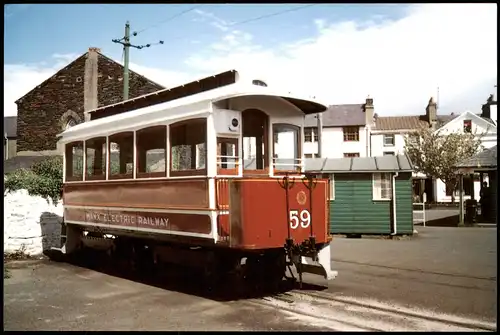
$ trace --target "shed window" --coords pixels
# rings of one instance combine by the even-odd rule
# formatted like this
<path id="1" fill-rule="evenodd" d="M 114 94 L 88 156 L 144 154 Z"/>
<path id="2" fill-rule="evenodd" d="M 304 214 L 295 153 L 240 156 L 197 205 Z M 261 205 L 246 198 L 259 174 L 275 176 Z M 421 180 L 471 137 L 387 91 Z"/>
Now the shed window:
<path id="1" fill-rule="evenodd" d="M 384 146 L 394 146 L 395 144 L 395 135 L 393 134 L 387 134 L 385 135 L 384 136 Z"/>
<path id="2" fill-rule="evenodd" d="M 133 178 L 133 159 L 134 137 L 133 132 L 123 132 L 109 136 L 108 140 L 109 144 L 109 177 L 108 179 L 124 179 Z"/>
<path id="3" fill-rule="evenodd" d="M 343 140 L 346 141 L 359 141 L 359 127 L 356 127 L 350 126 L 348 127 L 343 127 Z"/>
<path id="4" fill-rule="evenodd" d="M 390 200 L 392 197 L 392 190 L 391 173 L 374 173 L 373 176 L 373 200 Z"/>
<path id="5" fill-rule="evenodd" d="M 66 176 L 65 177 L 66 181 L 83 181 L 83 142 L 74 142 L 66 145 L 65 151 Z"/>
<path id="6" fill-rule="evenodd" d="M 275 139 L 273 146 L 274 167 L 275 171 L 300 171 L 301 157 L 299 147 L 299 136 L 300 128 L 296 126 L 284 124 L 273 124 L 273 136 Z"/>
<path id="7" fill-rule="evenodd" d="M 137 178 L 158 177 L 166 177 L 166 150 L 167 126 L 155 126 L 153 127 L 145 128 L 136 132 L 136 152 L 137 156 L 136 160 L 137 164 Z"/>
<path id="8" fill-rule="evenodd" d="M 106 180 L 106 137 L 99 137 L 88 140 L 85 142 L 86 158 L 86 180 Z"/>
<path id="9" fill-rule="evenodd" d="M 182 121 L 170 126 L 171 163 L 171 176 L 194 175 L 206 173 L 206 119 L 197 119 L 199 120 Z"/>

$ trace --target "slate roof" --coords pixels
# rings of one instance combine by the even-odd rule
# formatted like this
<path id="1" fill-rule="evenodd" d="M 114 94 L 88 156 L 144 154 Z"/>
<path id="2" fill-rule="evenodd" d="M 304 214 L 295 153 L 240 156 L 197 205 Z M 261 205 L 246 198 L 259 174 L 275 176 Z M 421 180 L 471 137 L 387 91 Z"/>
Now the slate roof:
<path id="1" fill-rule="evenodd" d="M 7 116 L 9 117 L 4 117 L 4 135 L 5 135 L 9 138 L 16 138 L 17 136 L 17 116 Z"/>
<path id="2" fill-rule="evenodd" d="M 362 126 L 366 124 L 365 119 L 364 104 L 343 104 L 341 105 L 330 105 L 326 111 L 322 113 L 323 123 L 323 127 L 332 127 L 355 126 L 357 125 Z M 307 115 L 305 118 L 305 127 L 316 127 L 317 125 L 316 114 L 312 115 Z"/>
<path id="3" fill-rule="evenodd" d="M 398 155 L 396 156 L 361 157 L 343 158 L 314 158 L 305 160 L 305 168 L 307 172 L 328 173 L 361 173 L 384 172 L 413 172 L 413 165 L 409 158 L 405 155 Z"/>
<path id="4" fill-rule="evenodd" d="M 486 149 L 481 152 L 473 157 L 466 160 L 458 164 L 456 167 L 463 168 L 497 168 L 497 147 L 496 145 L 490 149 Z"/>

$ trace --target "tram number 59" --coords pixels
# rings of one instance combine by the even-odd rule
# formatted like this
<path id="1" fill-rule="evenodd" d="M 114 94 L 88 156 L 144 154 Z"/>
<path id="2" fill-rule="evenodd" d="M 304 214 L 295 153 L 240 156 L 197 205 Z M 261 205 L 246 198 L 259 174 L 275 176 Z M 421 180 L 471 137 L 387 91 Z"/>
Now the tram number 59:
<path id="1" fill-rule="evenodd" d="M 290 228 L 292 229 L 296 229 L 300 226 L 299 225 L 303 228 L 308 228 L 311 223 L 311 218 L 310 214 L 308 210 L 303 210 L 299 212 L 298 210 L 290 210 L 289 213 Z"/>

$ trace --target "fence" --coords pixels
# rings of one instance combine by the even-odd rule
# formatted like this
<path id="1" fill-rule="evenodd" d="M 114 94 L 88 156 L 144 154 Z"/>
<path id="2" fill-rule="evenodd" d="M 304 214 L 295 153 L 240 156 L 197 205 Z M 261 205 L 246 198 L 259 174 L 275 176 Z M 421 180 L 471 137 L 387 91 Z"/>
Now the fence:
<path id="1" fill-rule="evenodd" d="M 426 203 L 424 202 L 420 203 L 413 203 L 413 209 L 414 219 L 413 217 L 414 224 L 422 224 L 425 228 L 426 224 L 426 213 L 425 207 Z M 419 215 L 419 217 L 415 217 L 415 215 Z M 421 209 L 418 208 L 421 207 Z"/>

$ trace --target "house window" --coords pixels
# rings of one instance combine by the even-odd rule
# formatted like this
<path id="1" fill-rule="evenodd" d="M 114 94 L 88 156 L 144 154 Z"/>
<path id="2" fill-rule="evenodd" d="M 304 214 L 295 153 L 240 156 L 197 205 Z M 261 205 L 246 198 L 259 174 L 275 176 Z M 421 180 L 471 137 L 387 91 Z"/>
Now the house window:
<path id="1" fill-rule="evenodd" d="M 344 158 L 360 157 L 360 154 L 358 153 L 344 153 Z"/>
<path id="2" fill-rule="evenodd" d="M 136 132 L 136 152 L 137 156 L 136 160 L 137 178 L 160 177 L 166 177 L 166 150 L 167 126 L 154 126 L 152 127 L 142 129 Z"/>
<path id="3" fill-rule="evenodd" d="M 305 142 L 317 142 L 318 140 L 318 136 L 317 129 L 315 128 L 305 128 L 304 131 Z"/>
<path id="4" fill-rule="evenodd" d="M 314 158 L 314 154 L 304 154 L 305 158 L 307 159 Z"/>
<path id="5" fill-rule="evenodd" d="M 390 200 L 392 197 L 392 190 L 391 173 L 374 173 L 373 176 L 373 200 Z"/>
<path id="6" fill-rule="evenodd" d="M 344 141 L 359 141 L 359 127 L 343 127 L 343 137 Z"/>
<path id="7" fill-rule="evenodd" d="M 206 158 L 206 119 L 197 119 L 199 120 L 182 121 L 170 126 L 170 138 L 171 152 L 170 154 L 171 176 L 180 176 L 206 174 L 206 168 L 205 162 Z"/>
<path id="8" fill-rule="evenodd" d="M 385 151 L 387 152 L 383 152 L 383 156 L 394 156 L 395 154 L 395 152 L 389 151 Z"/>
<path id="9" fill-rule="evenodd" d="M 464 120 L 463 123 L 463 128 L 465 133 L 471 133 L 472 131 L 472 121 L 470 120 Z"/>
<path id="10" fill-rule="evenodd" d="M 384 146 L 394 146 L 395 144 L 395 135 L 393 134 L 386 134 L 388 135 L 384 135 Z"/>

